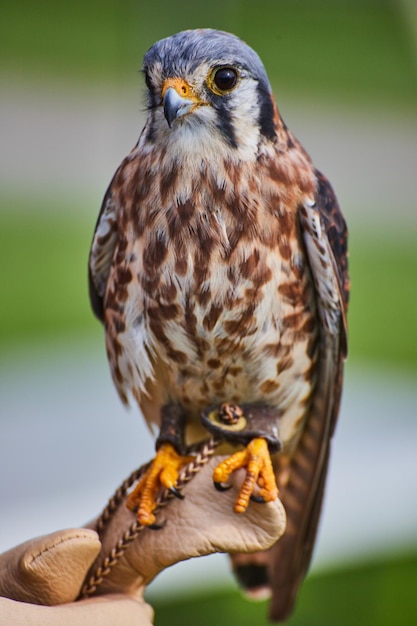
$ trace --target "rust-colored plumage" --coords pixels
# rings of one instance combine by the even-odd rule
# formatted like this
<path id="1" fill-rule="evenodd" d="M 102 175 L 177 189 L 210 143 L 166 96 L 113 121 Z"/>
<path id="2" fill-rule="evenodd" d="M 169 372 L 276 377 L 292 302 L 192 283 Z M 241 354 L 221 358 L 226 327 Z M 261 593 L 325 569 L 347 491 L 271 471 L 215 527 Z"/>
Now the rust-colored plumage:
<path id="1" fill-rule="evenodd" d="M 118 169 L 104 198 L 90 254 L 90 290 L 93 309 L 105 325 L 107 351 L 114 382 L 124 403 L 133 395 L 149 424 L 159 425 L 163 408 L 170 404 L 181 407 L 187 443 L 206 437 L 198 418 L 204 407 L 225 402 L 263 404 L 275 408 L 282 449 L 273 459 L 278 488 L 288 516 L 288 532 L 266 555 L 234 557 L 238 576 L 253 591 L 266 586 L 273 588 L 272 619 L 283 620 L 292 608 L 296 591 L 310 561 L 325 480 L 330 441 L 338 411 L 342 380 L 342 364 L 346 351 L 346 312 L 349 288 L 346 257 L 346 227 L 330 184 L 315 168 L 307 154 L 282 121 L 273 100 L 264 68 L 256 54 L 236 37 L 216 30 L 187 31 L 157 43 L 145 56 L 144 67 L 149 93 L 149 116 L 138 143 Z"/>

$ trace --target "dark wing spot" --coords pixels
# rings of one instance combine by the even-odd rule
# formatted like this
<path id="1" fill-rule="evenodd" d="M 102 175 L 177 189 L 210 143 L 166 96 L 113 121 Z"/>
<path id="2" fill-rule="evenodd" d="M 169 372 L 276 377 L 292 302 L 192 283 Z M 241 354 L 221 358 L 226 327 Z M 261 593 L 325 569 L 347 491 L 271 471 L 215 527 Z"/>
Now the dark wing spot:
<path id="1" fill-rule="evenodd" d="M 214 369 L 216 369 L 221 366 L 221 361 L 218 359 L 212 358 L 207 361 L 207 365 L 211 368 Z"/>
<path id="2" fill-rule="evenodd" d="M 288 315 L 282 319 L 282 326 L 285 328 L 289 328 L 294 329 L 297 327 L 300 322 L 300 313 L 296 313 Z"/>
<path id="3" fill-rule="evenodd" d="M 217 322 L 223 309 L 224 308 L 220 305 L 213 304 L 210 309 L 210 310 L 204 318 L 203 321 L 203 325 L 208 331 L 212 331 Z"/>
<path id="4" fill-rule="evenodd" d="M 177 289 L 174 283 L 172 281 L 164 285 L 161 285 L 159 291 L 159 298 L 161 301 L 163 300 L 169 303 L 170 303 L 176 299 L 177 293 Z"/>
<path id="5" fill-rule="evenodd" d="M 225 382 L 223 379 L 217 379 L 212 385 L 215 390 L 219 392 L 224 390 Z"/>
<path id="6" fill-rule="evenodd" d="M 117 268 L 116 275 L 116 281 L 118 285 L 125 285 L 130 283 L 132 279 L 132 275 L 131 270 L 127 267 L 120 266 Z"/>
<path id="7" fill-rule="evenodd" d="M 172 349 L 168 349 L 167 352 L 168 357 L 177 363 L 181 364 L 185 364 L 187 361 L 187 357 L 185 353 L 181 351 Z"/>
<path id="8" fill-rule="evenodd" d="M 125 322 L 119 318 L 114 318 L 113 321 L 113 325 L 116 332 L 116 333 L 120 333 L 124 332 L 125 328 Z"/>
<path id="9" fill-rule="evenodd" d="M 161 238 L 156 238 L 150 241 L 149 242 L 143 253 L 143 263 L 145 272 L 149 274 L 154 274 L 155 270 L 159 268 L 165 260 L 168 253 L 168 249 L 166 244 Z"/>
<path id="10" fill-rule="evenodd" d="M 283 283 L 278 288 L 278 293 L 293 306 L 294 306 L 299 302 L 301 294 L 300 293 L 300 289 L 298 284 L 294 282 Z"/>
<path id="11" fill-rule="evenodd" d="M 247 279 L 252 278 L 255 272 L 259 262 L 260 258 L 259 250 L 255 248 L 250 256 L 244 261 L 240 265 L 240 270 L 242 277 Z"/>
<path id="12" fill-rule="evenodd" d="M 203 307 L 205 307 L 209 302 L 211 298 L 211 293 L 209 288 L 203 290 L 196 293 L 196 299 L 199 305 Z"/>
<path id="13" fill-rule="evenodd" d="M 306 320 L 301 328 L 301 331 L 311 334 L 314 330 L 316 325 L 316 320 L 312 317 L 311 317 Z"/>
<path id="14" fill-rule="evenodd" d="M 185 256 L 181 257 L 176 258 L 175 266 L 175 273 L 179 275 L 180 276 L 185 276 L 187 272 L 187 260 Z"/>
<path id="15" fill-rule="evenodd" d="M 291 247 L 286 239 L 287 238 L 279 238 L 278 243 L 279 249 L 281 256 L 284 260 L 289 260 L 291 257 L 292 252 L 291 251 Z"/>
<path id="16" fill-rule="evenodd" d="M 313 380 L 314 377 L 316 372 L 317 367 L 315 362 L 312 362 L 310 366 L 304 373 L 304 377 L 306 381 L 310 381 Z"/>
<path id="17" fill-rule="evenodd" d="M 158 310 L 159 316 L 165 320 L 170 320 L 174 319 L 178 316 L 179 310 L 178 304 L 174 304 L 164 305 L 160 303 L 159 302 Z"/>
<path id="18" fill-rule="evenodd" d="M 256 286 L 259 287 L 265 284 L 271 280 L 272 276 L 272 272 L 270 268 L 265 264 L 263 264 L 259 269 L 259 270 L 253 281 Z"/>
<path id="19" fill-rule="evenodd" d="M 277 366 L 277 369 L 279 373 L 281 373 L 286 370 L 291 368 L 294 364 L 294 360 L 292 356 L 288 355 L 280 360 Z"/>
<path id="20" fill-rule="evenodd" d="M 179 171 L 174 162 L 169 170 L 163 170 L 160 181 L 160 193 L 162 202 L 165 203 L 167 199 L 168 194 L 170 194 L 177 180 Z"/>
<path id="21" fill-rule="evenodd" d="M 114 368 L 114 374 L 118 383 L 121 384 L 123 384 L 124 380 L 122 374 L 118 365 L 115 365 Z"/>
<path id="22" fill-rule="evenodd" d="M 271 393 L 275 391 L 279 388 L 279 384 L 277 381 L 273 380 L 266 380 L 260 387 L 260 391 L 263 393 L 267 394 Z"/>
<path id="23" fill-rule="evenodd" d="M 279 215 L 279 231 L 282 236 L 289 237 L 294 231 L 295 221 L 294 217 L 294 213 L 289 211 L 282 211 Z"/>

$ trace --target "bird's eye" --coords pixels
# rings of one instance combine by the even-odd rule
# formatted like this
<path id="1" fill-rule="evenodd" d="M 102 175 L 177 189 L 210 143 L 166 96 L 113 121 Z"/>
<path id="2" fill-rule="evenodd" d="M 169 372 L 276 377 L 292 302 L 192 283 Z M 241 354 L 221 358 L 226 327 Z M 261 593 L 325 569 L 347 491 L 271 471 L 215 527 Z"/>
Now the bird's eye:
<path id="1" fill-rule="evenodd" d="M 225 92 L 230 91 L 236 86 L 238 79 L 238 75 L 237 71 L 233 68 L 229 67 L 222 67 L 215 70 L 212 75 L 212 81 L 215 87 L 221 93 Z"/>

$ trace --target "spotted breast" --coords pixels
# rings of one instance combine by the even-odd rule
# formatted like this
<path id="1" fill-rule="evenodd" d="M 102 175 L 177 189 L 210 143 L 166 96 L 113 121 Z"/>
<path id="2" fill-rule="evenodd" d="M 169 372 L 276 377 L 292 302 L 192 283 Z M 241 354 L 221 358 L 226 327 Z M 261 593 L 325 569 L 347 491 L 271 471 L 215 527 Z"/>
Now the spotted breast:
<path id="1" fill-rule="evenodd" d="M 200 158 L 173 169 L 169 155 L 162 155 L 157 161 L 152 153 L 144 157 L 140 143 L 117 172 L 108 203 L 119 207 L 119 235 L 105 298 L 106 343 L 115 383 L 124 400 L 130 391 L 138 401 L 148 422 L 159 424 L 161 405 L 175 401 L 186 409 L 192 427 L 203 407 L 226 400 L 236 402 L 265 402 L 275 407 L 280 418 L 280 434 L 284 444 L 293 440 L 306 413 L 314 383 L 315 364 L 317 359 L 317 324 L 311 276 L 298 232 L 296 209 L 314 190 L 313 170 L 306 156 L 293 143 L 284 167 L 266 150 L 257 158 L 257 167 L 247 163 L 239 167 L 221 160 L 210 162 Z"/>

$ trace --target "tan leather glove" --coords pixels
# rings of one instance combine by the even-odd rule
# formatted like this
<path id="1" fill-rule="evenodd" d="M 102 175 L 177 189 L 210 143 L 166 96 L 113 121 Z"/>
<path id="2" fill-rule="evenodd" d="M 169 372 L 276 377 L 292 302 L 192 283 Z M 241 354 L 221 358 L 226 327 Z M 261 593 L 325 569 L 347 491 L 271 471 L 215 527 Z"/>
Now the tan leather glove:
<path id="1" fill-rule="evenodd" d="M 12 549 L 0 556 L 0 596 L 0 620 L 0 626 L 83 626 L 99 624 L 105 626 L 151 626 L 153 611 L 141 598 L 135 599 L 126 595 L 118 594 L 74 602 L 77 598 L 87 573 L 101 549 L 101 544 L 96 533 L 88 529 L 76 529 L 55 532 L 49 535 L 31 540 Z"/>
<path id="2" fill-rule="evenodd" d="M 141 532 L 97 589 L 98 596 L 76 602 L 86 576 L 93 562 L 109 552 L 134 520 L 134 515 L 122 505 L 107 526 L 101 542 L 94 530 L 82 529 L 60 531 L 47 536 L 29 541 L 0 556 L 0 607 L 0 625 L 24 626 L 53 625 L 68 626 L 99 625 L 149 626 L 152 622 L 152 609 L 143 600 L 144 588 L 160 571 L 179 561 L 216 552 L 250 552 L 267 549 L 281 536 L 285 529 L 285 512 L 279 500 L 268 504 L 251 503 L 245 515 L 236 515 L 232 510 L 236 492 L 235 487 L 223 493 L 215 492 L 212 483 L 213 468 L 223 459 L 215 456 L 183 489 L 184 500 L 173 499 L 158 515 L 158 522 L 164 521 L 164 526 L 159 530 L 146 529 Z M 236 488 L 240 486 L 239 473 L 235 473 Z"/>

